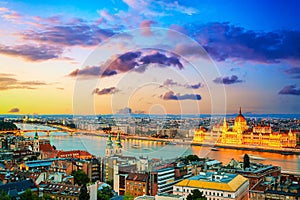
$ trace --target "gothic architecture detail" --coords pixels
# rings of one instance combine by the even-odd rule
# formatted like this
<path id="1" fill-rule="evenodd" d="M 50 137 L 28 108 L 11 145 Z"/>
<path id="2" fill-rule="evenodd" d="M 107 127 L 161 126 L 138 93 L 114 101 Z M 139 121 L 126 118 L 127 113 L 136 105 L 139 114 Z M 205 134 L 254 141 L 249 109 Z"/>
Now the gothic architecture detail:
<path id="1" fill-rule="evenodd" d="M 261 148 L 296 148 L 296 134 L 290 130 L 287 132 L 279 131 L 274 133 L 270 126 L 265 126 L 255 125 L 251 128 L 247 126 L 247 121 L 242 114 L 241 107 L 239 113 L 234 122 L 232 128 L 230 128 L 225 117 L 222 124 L 218 124 L 212 127 L 212 131 L 207 131 L 205 128 L 201 127 L 195 131 L 194 137 L 193 144 L 206 144 L 210 145 L 216 144 L 221 145 L 244 146 L 249 146 Z"/>

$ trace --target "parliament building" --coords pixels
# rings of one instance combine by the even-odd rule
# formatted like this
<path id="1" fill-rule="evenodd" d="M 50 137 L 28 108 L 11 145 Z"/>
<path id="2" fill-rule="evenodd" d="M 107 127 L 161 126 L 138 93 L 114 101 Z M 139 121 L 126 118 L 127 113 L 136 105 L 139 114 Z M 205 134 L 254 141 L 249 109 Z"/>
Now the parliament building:
<path id="1" fill-rule="evenodd" d="M 238 116 L 236 118 L 232 127 L 229 126 L 225 117 L 223 123 L 218 124 L 213 126 L 211 131 L 207 131 L 207 129 L 201 127 L 196 130 L 194 136 L 193 144 L 208 145 L 214 145 L 214 144 L 226 146 L 226 145 L 233 146 L 241 146 L 263 148 L 296 148 L 296 133 L 292 132 L 291 130 L 287 132 L 283 132 L 279 130 L 278 132 L 274 132 L 270 126 L 260 125 L 255 125 L 249 129 L 247 122 L 240 109 Z"/>

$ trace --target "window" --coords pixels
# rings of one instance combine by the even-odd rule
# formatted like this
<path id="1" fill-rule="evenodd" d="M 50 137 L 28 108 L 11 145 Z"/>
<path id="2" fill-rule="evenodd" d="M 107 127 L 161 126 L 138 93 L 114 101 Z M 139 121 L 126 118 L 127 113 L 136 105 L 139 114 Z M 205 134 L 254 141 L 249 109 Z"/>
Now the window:
<path id="1" fill-rule="evenodd" d="M 228 194 L 229 199 L 231 196 L 231 194 Z"/>

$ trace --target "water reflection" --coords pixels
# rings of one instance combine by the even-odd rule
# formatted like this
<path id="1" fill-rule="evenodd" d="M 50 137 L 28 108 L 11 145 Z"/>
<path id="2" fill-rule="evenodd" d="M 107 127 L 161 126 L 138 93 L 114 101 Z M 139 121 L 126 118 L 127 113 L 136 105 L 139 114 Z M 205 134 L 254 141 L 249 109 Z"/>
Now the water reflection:
<path id="1" fill-rule="evenodd" d="M 219 148 L 218 151 L 213 151 L 208 147 L 181 145 L 168 145 L 151 141 L 144 141 L 136 140 L 126 141 L 122 140 L 123 150 L 123 155 L 134 156 L 142 156 L 150 158 L 159 158 L 163 159 L 180 157 L 184 155 L 195 154 L 201 157 L 208 157 L 220 160 L 223 164 L 227 164 L 232 158 L 242 161 L 244 153 L 259 157 L 266 159 L 264 160 L 255 160 L 255 162 L 259 162 L 265 164 L 271 164 L 281 166 L 282 170 L 288 171 L 299 172 L 300 170 L 300 155 L 285 155 L 274 153 L 262 152 L 258 152 L 242 150 L 227 149 Z M 78 135 L 70 136 L 66 133 L 61 132 L 55 133 L 51 133 L 50 137 L 48 137 L 42 131 L 39 135 L 43 138 L 49 138 L 52 145 L 55 145 L 57 149 L 70 150 L 86 150 L 97 156 L 105 156 L 106 142 L 107 138 L 97 136 L 85 135 Z M 36 127 L 41 130 L 54 130 L 53 128 L 45 126 L 26 124 L 17 124 L 18 127 L 25 130 L 35 130 Z M 26 133 L 26 135 L 34 137 L 34 132 Z M 134 147 L 135 144 L 138 148 Z"/>

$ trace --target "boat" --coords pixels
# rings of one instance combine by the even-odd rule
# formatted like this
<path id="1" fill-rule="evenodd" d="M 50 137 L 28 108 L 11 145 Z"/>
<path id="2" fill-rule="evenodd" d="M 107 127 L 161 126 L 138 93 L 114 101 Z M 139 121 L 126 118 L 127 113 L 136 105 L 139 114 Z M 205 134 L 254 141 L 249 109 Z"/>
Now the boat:
<path id="1" fill-rule="evenodd" d="M 265 158 L 255 155 L 250 154 L 248 155 L 251 160 L 267 160 Z"/>
<path id="2" fill-rule="evenodd" d="M 220 150 L 216 147 L 212 147 L 211 150 L 214 151 L 218 151 Z"/>
<path id="3" fill-rule="evenodd" d="M 147 150 L 148 151 L 153 150 L 150 148 L 144 147 L 143 150 Z"/>
<path id="4" fill-rule="evenodd" d="M 141 147 L 142 146 L 136 145 L 132 145 L 131 148 L 140 149 Z"/>
<path id="5" fill-rule="evenodd" d="M 169 142 L 166 144 L 171 145 L 176 145 L 178 143 L 174 142 Z"/>

